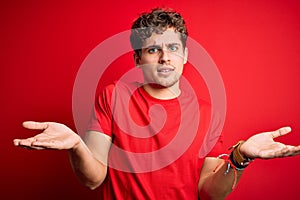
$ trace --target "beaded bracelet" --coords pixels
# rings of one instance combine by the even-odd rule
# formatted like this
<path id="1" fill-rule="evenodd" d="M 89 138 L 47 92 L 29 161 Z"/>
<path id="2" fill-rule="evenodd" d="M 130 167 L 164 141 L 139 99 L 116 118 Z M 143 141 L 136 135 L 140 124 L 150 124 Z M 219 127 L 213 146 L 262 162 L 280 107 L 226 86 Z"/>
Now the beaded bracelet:
<path id="1" fill-rule="evenodd" d="M 237 181 L 237 171 L 240 171 L 245 169 L 245 168 L 254 160 L 243 156 L 240 152 L 240 146 L 245 142 L 243 141 L 239 141 L 238 143 L 229 148 L 229 150 L 233 149 L 230 154 L 222 154 L 217 157 L 224 160 L 224 162 L 227 162 L 227 167 L 225 172 L 224 175 L 226 175 L 228 174 L 230 169 L 233 169 L 234 173 L 234 181 L 232 186 L 232 190 L 236 187 Z M 220 162 L 213 171 L 214 172 L 218 169 L 221 164 Z"/>
<path id="2" fill-rule="evenodd" d="M 233 190 L 236 186 L 237 182 L 237 169 L 232 163 L 230 159 L 229 160 L 230 155 L 226 154 L 222 154 L 217 157 L 217 158 L 222 159 L 223 159 L 226 164 L 227 161 L 227 167 L 225 172 L 224 173 L 225 177 L 228 174 L 230 169 L 233 169 L 234 173 L 234 181 L 231 189 Z M 213 171 L 213 172 L 217 172 L 216 171 L 222 163 L 221 163 L 217 165 Z"/>

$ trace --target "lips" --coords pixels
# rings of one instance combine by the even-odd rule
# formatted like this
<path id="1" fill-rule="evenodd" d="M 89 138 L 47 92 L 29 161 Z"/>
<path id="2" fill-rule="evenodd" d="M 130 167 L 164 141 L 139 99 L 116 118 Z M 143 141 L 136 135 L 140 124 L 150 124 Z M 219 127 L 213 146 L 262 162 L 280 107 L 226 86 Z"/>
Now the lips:
<path id="1" fill-rule="evenodd" d="M 163 66 L 165 67 L 159 67 L 157 70 L 158 73 L 168 73 L 174 71 L 174 68 L 170 67 Z"/>
<path id="2" fill-rule="evenodd" d="M 175 70 L 172 69 L 159 69 L 158 72 L 161 73 L 165 73 L 170 72 Z"/>

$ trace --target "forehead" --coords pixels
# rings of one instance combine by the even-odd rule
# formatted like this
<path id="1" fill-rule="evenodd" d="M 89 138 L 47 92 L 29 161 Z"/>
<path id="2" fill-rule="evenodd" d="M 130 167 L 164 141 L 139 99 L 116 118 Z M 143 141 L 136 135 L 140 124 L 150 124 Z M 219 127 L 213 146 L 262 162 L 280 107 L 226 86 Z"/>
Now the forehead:
<path id="1" fill-rule="evenodd" d="M 154 32 L 152 33 L 151 37 L 147 38 L 144 42 L 143 47 L 146 47 L 150 45 L 157 45 L 168 44 L 177 43 L 181 44 L 181 39 L 180 41 L 181 35 L 181 33 L 177 32 L 175 32 L 175 30 L 171 28 L 169 28 L 161 34 L 158 34 Z"/>

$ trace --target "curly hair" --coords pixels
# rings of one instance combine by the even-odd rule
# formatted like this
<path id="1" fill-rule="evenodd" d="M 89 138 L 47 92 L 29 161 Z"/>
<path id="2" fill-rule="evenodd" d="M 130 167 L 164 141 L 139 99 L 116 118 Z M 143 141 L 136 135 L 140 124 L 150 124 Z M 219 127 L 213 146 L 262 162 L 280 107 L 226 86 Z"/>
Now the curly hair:
<path id="1" fill-rule="evenodd" d="M 152 33 L 161 34 L 168 28 L 174 28 L 176 32 L 181 33 L 181 39 L 183 47 L 185 47 L 188 34 L 184 19 L 182 17 L 179 13 L 170 9 L 156 8 L 150 12 L 141 14 L 139 18 L 134 21 L 131 28 L 131 32 L 130 39 L 131 45 L 137 55 L 140 55 L 141 51 L 141 47 L 147 38 L 151 37 Z"/>

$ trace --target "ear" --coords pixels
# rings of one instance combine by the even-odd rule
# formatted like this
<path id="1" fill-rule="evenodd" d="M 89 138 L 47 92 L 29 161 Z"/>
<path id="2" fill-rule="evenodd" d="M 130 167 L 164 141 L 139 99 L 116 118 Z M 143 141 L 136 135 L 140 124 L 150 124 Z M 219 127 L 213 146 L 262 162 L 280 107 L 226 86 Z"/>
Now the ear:
<path id="1" fill-rule="evenodd" d="M 134 62 L 136 67 L 139 67 L 140 60 L 140 56 L 135 53 L 134 53 L 133 57 L 134 55 Z"/>
<path id="2" fill-rule="evenodd" d="M 188 60 L 188 49 L 189 48 L 185 47 L 184 54 L 184 64 L 186 64 Z"/>

